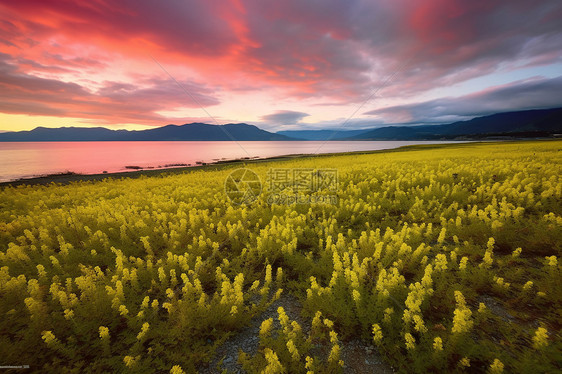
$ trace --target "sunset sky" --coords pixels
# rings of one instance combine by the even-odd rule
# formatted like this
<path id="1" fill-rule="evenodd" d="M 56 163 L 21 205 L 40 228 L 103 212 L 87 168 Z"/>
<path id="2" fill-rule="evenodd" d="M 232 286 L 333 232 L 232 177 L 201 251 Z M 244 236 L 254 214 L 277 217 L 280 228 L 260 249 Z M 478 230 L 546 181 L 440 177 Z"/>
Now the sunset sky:
<path id="1" fill-rule="evenodd" d="M 0 0 L 0 131 L 29 130 L 35 127 L 88 126 L 134 129 L 193 122 L 215 123 L 208 113 L 220 124 L 243 121 L 270 130 L 338 128 L 345 120 L 347 129 L 374 127 L 383 124 L 446 123 L 501 111 L 562 106 L 562 1 L 496 0 L 331 0 L 179 1 L 100 0 L 78 1 L 56 0 Z"/>

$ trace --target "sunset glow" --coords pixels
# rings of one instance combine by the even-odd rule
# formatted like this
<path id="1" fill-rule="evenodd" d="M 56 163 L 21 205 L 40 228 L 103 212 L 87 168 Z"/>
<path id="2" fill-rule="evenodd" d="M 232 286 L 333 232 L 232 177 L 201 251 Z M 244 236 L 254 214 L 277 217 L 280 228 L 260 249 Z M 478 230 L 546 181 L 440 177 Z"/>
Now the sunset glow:
<path id="1" fill-rule="evenodd" d="M 0 0 L 0 131 L 29 130 L 35 127 L 88 126 L 135 129 L 193 122 L 215 123 L 246 122 L 271 131 L 338 127 L 352 116 L 347 128 L 364 128 L 393 123 L 443 123 L 501 111 L 562 106 L 562 4 L 558 1 L 373 0 L 355 1 L 136 1 Z"/>

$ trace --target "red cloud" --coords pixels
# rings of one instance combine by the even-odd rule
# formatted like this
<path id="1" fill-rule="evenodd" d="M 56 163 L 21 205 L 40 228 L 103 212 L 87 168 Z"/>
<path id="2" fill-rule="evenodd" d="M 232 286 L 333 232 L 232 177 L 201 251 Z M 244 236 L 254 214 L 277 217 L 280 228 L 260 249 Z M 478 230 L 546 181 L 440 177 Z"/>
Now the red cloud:
<path id="1" fill-rule="evenodd" d="M 21 113 L 52 116 L 86 118 L 106 123 L 134 123 L 152 125 L 161 125 L 171 119 L 162 116 L 156 112 L 181 107 L 189 107 L 194 108 L 194 118 L 200 113 L 199 104 L 206 106 L 215 105 L 220 102 L 212 96 L 213 92 L 207 87 L 191 82 L 179 82 L 198 102 L 194 102 L 172 79 L 154 79 L 143 82 L 145 89 L 129 84 L 110 82 L 105 82 L 102 88 L 95 92 L 90 92 L 77 84 L 42 78 L 17 72 L 15 67 L 0 60 L 0 112 L 17 114 Z"/>
<path id="2" fill-rule="evenodd" d="M 0 51 L 18 68 L 2 78 L 8 80 L 1 110 L 20 113 L 33 112 L 112 117 L 124 117 L 120 121 L 164 121 L 154 112 L 177 108 L 180 102 L 176 98 L 142 82 L 128 86 L 91 82 L 101 70 L 111 76 L 111 68 L 117 65 L 131 77 L 142 74 L 167 77 L 150 59 L 152 55 L 165 65 L 197 72 L 201 79 L 227 96 L 242 90 L 281 88 L 286 96 L 298 98 L 309 97 L 343 103 L 360 102 L 381 86 L 404 62 L 408 62 L 396 76 L 391 86 L 380 93 L 389 96 L 404 97 L 485 74 L 510 64 L 548 64 L 559 60 L 562 46 L 562 4 L 557 0 L 534 2 L 523 0 L 502 1 L 494 0 L 401 0 L 391 1 L 353 0 L 290 0 L 266 2 L 260 0 L 140 1 L 128 0 L 114 1 L 27 0 L 0 3 Z M 208 88 L 199 84 L 193 87 L 209 105 L 218 103 Z M 138 105 L 127 102 L 128 95 L 147 105 Z M 46 85 L 45 91 L 34 92 L 32 85 Z M 145 111 L 146 115 L 134 114 L 134 110 Z M 102 103 L 107 115 L 99 113 Z"/>

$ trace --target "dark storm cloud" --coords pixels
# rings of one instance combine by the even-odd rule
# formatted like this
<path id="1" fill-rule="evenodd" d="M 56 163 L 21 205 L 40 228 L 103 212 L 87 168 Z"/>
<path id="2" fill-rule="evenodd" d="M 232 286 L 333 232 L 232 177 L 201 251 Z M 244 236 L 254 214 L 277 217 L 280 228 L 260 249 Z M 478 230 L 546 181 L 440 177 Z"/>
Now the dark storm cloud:
<path id="1" fill-rule="evenodd" d="M 301 121 L 305 117 L 309 116 L 309 114 L 301 112 L 284 110 L 282 111 L 278 111 L 275 113 L 267 115 L 261 117 L 261 119 L 267 123 L 282 125 L 292 125 L 297 123 Z"/>
<path id="2" fill-rule="evenodd" d="M 394 106 L 370 111 L 364 114 L 372 115 L 383 119 L 388 123 L 412 123 L 449 122 L 463 118 L 468 118 L 487 115 L 499 112 L 556 107 L 562 107 L 562 76 L 553 79 L 537 78 L 485 90 L 474 94 L 451 98 L 442 98 L 425 102 Z"/>

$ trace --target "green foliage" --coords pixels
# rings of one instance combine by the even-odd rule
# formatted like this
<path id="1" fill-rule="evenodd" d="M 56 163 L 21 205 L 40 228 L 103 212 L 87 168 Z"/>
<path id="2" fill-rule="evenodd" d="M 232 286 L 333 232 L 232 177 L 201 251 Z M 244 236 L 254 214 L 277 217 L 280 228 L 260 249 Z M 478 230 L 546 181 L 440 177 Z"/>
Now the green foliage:
<path id="1" fill-rule="evenodd" d="M 303 300 L 303 316 L 311 320 L 310 334 L 279 313 L 280 328 L 265 329 L 257 355 L 240 355 L 240 361 L 249 372 L 340 372 L 339 346 L 349 338 L 359 338 L 376 345 L 387 362 L 401 372 L 557 372 L 561 369 L 562 269 L 562 194 L 560 141 L 452 145 L 372 154 L 328 156 L 255 164 L 250 167 L 265 181 L 268 168 L 337 168 L 339 175 L 338 204 L 268 205 L 266 192 L 251 206 L 233 206 L 223 192 L 223 182 L 231 169 L 194 171 L 181 175 L 75 183 L 68 185 L 4 187 L 0 192 L 0 355 L 4 364 L 33 363 L 35 372 L 193 372 L 212 359 L 215 349 L 280 296 L 280 287 Z"/>

